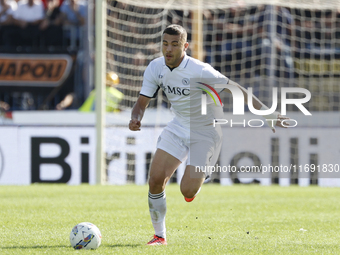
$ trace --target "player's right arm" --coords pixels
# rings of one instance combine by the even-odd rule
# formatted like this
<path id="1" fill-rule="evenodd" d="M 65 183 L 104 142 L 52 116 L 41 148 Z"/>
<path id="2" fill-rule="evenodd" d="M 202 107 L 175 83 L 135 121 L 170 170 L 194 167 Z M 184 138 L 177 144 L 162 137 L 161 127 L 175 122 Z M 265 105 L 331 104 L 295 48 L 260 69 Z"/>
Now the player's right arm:
<path id="1" fill-rule="evenodd" d="M 133 131 L 139 131 L 141 126 L 141 121 L 143 117 L 145 110 L 149 103 L 151 99 L 156 96 L 159 89 L 159 85 L 157 81 L 158 73 L 161 71 L 157 70 L 163 68 L 163 63 L 161 58 L 158 59 L 151 61 L 147 67 L 144 73 L 143 78 L 143 82 L 141 90 L 138 98 L 132 110 L 130 123 L 129 124 L 129 129 Z"/>
<path id="2" fill-rule="evenodd" d="M 129 129 L 132 131 L 140 131 L 141 123 L 145 110 L 149 103 L 151 99 L 151 98 L 141 95 L 140 94 L 132 110 L 130 123 L 129 124 Z"/>

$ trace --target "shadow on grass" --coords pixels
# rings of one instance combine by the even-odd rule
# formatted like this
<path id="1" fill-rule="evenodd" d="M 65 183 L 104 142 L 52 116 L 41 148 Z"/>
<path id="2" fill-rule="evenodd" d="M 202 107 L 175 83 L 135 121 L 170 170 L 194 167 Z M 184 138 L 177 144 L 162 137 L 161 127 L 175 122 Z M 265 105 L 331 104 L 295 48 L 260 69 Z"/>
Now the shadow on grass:
<path id="1" fill-rule="evenodd" d="M 0 247 L 0 251 L 2 249 L 38 249 L 55 248 L 72 248 L 71 246 L 63 245 L 52 245 L 46 246 L 48 245 L 41 246 L 35 245 L 33 246 L 16 246 L 4 247 Z"/>
<path id="2" fill-rule="evenodd" d="M 40 246 L 34 245 L 36 246 L 16 246 L 4 247 L 0 247 L 0 251 L 2 248 L 3 250 L 8 249 L 8 250 L 13 249 L 46 249 L 51 248 L 49 249 L 58 248 L 69 248 L 71 249 L 73 247 L 66 245 L 58 245 L 44 246 Z M 108 244 L 104 244 L 106 245 L 101 245 L 101 247 L 114 248 L 135 248 L 143 245 L 140 244 L 114 244 L 112 245 Z"/>
<path id="3" fill-rule="evenodd" d="M 46 249 L 61 248 L 65 248 L 72 249 L 72 247 L 68 245 L 43 245 L 41 246 L 36 245 L 32 246 L 16 246 L 0 247 L 0 250 L 6 250 L 25 249 Z M 142 246 L 141 244 L 102 244 L 101 247 L 112 248 L 136 248 Z"/>
<path id="4" fill-rule="evenodd" d="M 142 246 L 141 244 L 114 244 L 112 245 L 108 244 L 104 244 L 106 245 L 101 245 L 102 247 L 115 248 L 134 248 Z"/>

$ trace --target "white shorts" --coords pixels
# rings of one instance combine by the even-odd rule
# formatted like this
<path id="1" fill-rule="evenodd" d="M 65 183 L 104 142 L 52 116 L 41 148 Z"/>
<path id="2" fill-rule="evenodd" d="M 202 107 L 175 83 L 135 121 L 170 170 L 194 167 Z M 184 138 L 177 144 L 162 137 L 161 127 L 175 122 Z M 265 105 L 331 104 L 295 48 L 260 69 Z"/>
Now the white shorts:
<path id="1" fill-rule="evenodd" d="M 183 162 L 187 159 L 186 165 L 198 166 L 201 168 L 207 166 L 214 166 L 220 153 L 222 142 L 222 131 L 220 126 L 213 127 L 212 125 L 203 127 L 198 130 L 189 130 L 181 126 L 175 121 L 171 121 L 159 136 L 157 144 L 157 148 L 164 150 L 182 162 Z"/>

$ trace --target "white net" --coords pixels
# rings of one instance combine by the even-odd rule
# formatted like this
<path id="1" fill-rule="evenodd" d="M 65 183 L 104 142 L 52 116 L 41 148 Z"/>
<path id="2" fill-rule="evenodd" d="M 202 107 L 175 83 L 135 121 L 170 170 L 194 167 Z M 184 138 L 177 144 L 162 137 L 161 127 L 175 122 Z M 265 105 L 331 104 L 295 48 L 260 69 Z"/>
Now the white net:
<path id="1" fill-rule="evenodd" d="M 308 106 L 311 111 L 337 111 L 339 107 L 339 92 L 338 79 L 340 72 L 340 14 L 334 6 L 340 6 L 340 1 L 301 1 L 297 3 L 293 1 L 275 1 L 277 6 L 265 5 L 266 1 L 228 1 L 228 4 L 223 1 L 209 1 L 203 12 L 203 45 L 204 61 L 209 63 L 222 73 L 246 87 L 252 86 L 256 95 L 265 101 L 272 86 L 284 87 L 291 86 L 308 88 L 313 95 L 313 99 Z M 117 72 L 120 79 L 119 89 L 124 93 L 125 97 L 121 104 L 123 109 L 132 107 L 137 97 L 141 86 L 143 73 L 148 63 L 153 59 L 161 55 L 160 44 L 162 30 L 169 24 L 176 23 L 184 26 L 188 32 L 188 39 L 191 44 L 190 50 L 192 54 L 194 42 L 191 37 L 193 33 L 193 9 L 198 6 L 191 2 L 181 1 L 181 3 L 174 1 L 167 5 L 170 2 L 108 1 L 107 36 L 107 58 L 108 70 Z M 170 9 L 163 9 L 166 5 Z M 150 106 L 156 106 L 155 102 Z"/>
<path id="2" fill-rule="evenodd" d="M 299 87 L 308 89 L 314 97 L 305 106 L 309 111 L 318 112 L 324 111 L 333 112 L 339 111 L 340 104 L 340 8 L 340 1 L 302 0 L 298 1 L 294 0 L 258 1 L 254 0 L 216 1 L 160 1 L 139 1 L 125 0 L 123 1 L 108 1 L 107 30 L 107 65 L 108 71 L 115 71 L 121 80 L 118 89 L 124 93 L 124 98 L 120 103 L 120 108 L 124 111 L 129 111 L 138 97 L 142 82 L 144 70 L 151 60 L 161 55 L 160 49 L 161 35 L 164 28 L 170 24 L 180 24 L 187 30 L 190 47 L 188 53 L 190 55 L 195 54 L 193 37 L 195 25 L 194 14 L 197 10 L 202 10 L 203 32 L 203 61 L 209 63 L 216 69 L 231 79 L 246 87 L 251 86 L 255 95 L 261 99 L 266 105 L 271 105 L 271 95 L 272 87 Z M 151 101 L 150 108 L 165 108 L 169 106 L 165 98 L 160 93 L 158 99 Z M 136 160 L 130 155 L 126 157 L 128 176 L 134 175 Z M 231 98 L 225 97 L 225 111 L 232 111 Z M 295 106 L 290 106 L 287 111 L 299 111 Z M 143 175 L 146 176 L 147 166 L 143 163 Z M 163 124 L 156 117 L 153 125 Z M 291 142 L 292 151 L 296 146 Z M 291 155 L 297 154 L 291 151 Z M 130 181 L 136 181 L 134 177 Z"/>
<path id="3" fill-rule="evenodd" d="M 331 9 L 336 10 L 339 6 L 339 0 L 302 0 L 298 1 L 294 0 L 227 0 L 229 1 L 221 0 L 212 0 L 208 1 L 200 0 L 156 0 L 158 1 L 150 0 L 141 1 L 129 0 L 125 0 L 124 3 L 128 5 L 137 6 L 147 8 L 174 9 L 182 10 L 213 9 L 220 9 L 233 8 L 239 6 L 249 6 L 270 5 L 281 6 L 290 8 L 311 9 L 318 10 L 327 9 Z M 115 2 L 114 0 L 109 2 Z"/>
<path id="4" fill-rule="evenodd" d="M 138 96 L 141 87 L 144 71 L 148 63 L 153 59 L 160 56 L 160 44 L 161 32 L 165 25 L 165 13 L 162 9 L 148 8 L 141 7 L 120 2 L 110 2 L 108 4 L 107 33 L 107 63 L 108 71 L 115 71 L 118 75 L 120 79 L 120 85 L 118 88 L 124 93 L 125 97 L 121 105 L 123 109 L 132 107 Z"/>

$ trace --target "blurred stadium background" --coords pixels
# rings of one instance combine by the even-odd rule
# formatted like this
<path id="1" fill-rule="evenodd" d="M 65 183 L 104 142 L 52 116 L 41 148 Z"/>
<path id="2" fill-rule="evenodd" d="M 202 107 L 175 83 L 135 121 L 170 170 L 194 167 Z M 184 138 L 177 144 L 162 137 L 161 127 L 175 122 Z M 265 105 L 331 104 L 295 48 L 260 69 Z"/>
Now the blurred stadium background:
<path id="1" fill-rule="evenodd" d="M 224 127 L 224 143 L 219 161 L 219 165 L 250 165 L 294 166 L 326 165 L 339 170 L 340 142 L 340 118 L 339 114 L 340 88 L 340 1 L 270 0 L 196 1 L 129 1 L 109 1 L 97 2 L 89 0 L 76 3 L 84 9 L 84 23 L 62 24 L 61 41 L 57 44 L 47 44 L 46 36 L 40 32 L 36 40 L 24 45 L 19 41 L 9 44 L 5 25 L 1 25 L 2 35 L 0 54 L 0 99 L 2 103 L 0 123 L 0 184 L 27 184 L 39 182 L 76 184 L 85 183 L 125 184 L 129 183 L 146 184 L 148 170 L 158 136 L 164 126 L 172 117 L 167 100 L 160 89 L 157 97 L 153 99 L 145 115 L 141 132 L 130 132 L 127 127 L 130 117 L 130 112 L 141 87 L 145 68 L 152 59 L 161 56 L 161 32 L 169 24 L 180 24 L 187 29 L 190 46 L 188 54 L 208 63 L 231 79 L 246 87 L 252 87 L 255 95 L 270 106 L 272 87 L 300 87 L 308 89 L 313 97 L 305 106 L 313 116 L 305 116 L 295 107 L 289 107 L 287 115 L 298 121 L 298 126 L 272 134 L 269 129 L 233 128 Z M 229 185 L 236 183 L 258 183 L 262 184 L 340 186 L 340 180 L 337 175 L 328 176 L 322 171 L 291 172 L 252 176 L 223 173 L 213 175 L 213 182 Z M 225 92 L 224 96 L 226 120 L 230 118 L 232 100 Z M 170 182 L 179 182 L 184 169 L 181 165 Z M 106 103 L 102 110 L 95 102 L 100 98 Z"/>

